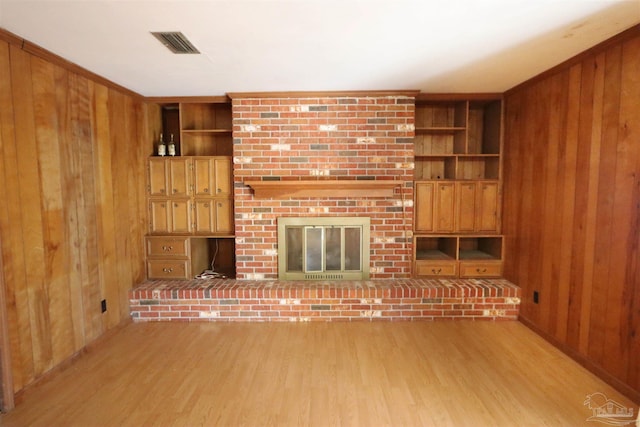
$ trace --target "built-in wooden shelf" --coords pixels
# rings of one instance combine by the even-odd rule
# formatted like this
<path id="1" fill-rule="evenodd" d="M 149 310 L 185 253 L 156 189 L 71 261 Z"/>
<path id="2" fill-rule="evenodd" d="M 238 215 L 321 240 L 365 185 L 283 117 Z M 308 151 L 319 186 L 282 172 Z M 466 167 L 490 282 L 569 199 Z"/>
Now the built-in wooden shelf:
<path id="1" fill-rule="evenodd" d="M 344 197 L 348 198 L 363 197 L 393 197 L 394 189 L 402 185 L 402 181 L 392 180 L 310 180 L 286 181 L 268 181 L 248 180 L 243 183 L 252 188 L 256 198 L 281 198 L 304 197 Z"/>

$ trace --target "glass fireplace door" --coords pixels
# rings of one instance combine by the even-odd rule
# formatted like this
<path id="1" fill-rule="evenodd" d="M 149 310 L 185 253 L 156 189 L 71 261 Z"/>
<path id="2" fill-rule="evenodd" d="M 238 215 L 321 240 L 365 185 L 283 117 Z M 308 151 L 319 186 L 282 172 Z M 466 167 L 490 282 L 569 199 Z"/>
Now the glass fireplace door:
<path id="1" fill-rule="evenodd" d="M 368 278 L 368 255 L 365 260 L 365 243 L 368 249 L 368 237 L 369 233 L 368 224 L 344 224 L 339 222 L 345 218 L 306 218 L 311 224 L 303 224 L 305 218 L 281 218 L 279 222 L 279 278 L 284 279 L 359 279 Z M 281 226 L 280 222 L 290 222 L 282 220 L 295 220 L 293 224 Z"/>

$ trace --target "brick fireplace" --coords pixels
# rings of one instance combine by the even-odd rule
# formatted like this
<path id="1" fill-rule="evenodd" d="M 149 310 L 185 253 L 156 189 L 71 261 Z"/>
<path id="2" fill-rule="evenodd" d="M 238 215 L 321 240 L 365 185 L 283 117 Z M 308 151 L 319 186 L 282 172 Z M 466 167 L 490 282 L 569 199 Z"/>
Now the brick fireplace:
<path id="1" fill-rule="evenodd" d="M 278 279 L 277 218 L 282 217 L 347 217 L 368 216 L 371 222 L 369 271 L 371 279 L 395 279 L 411 277 L 413 209 L 413 173 L 414 95 L 397 93 L 392 95 L 302 97 L 233 95 L 234 163 L 234 188 L 236 251 L 236 277 L 241 280 Z M 290 194 L 262 196 L 250 183 L 279 184 L 296 190 Z M 355 182 L 371 186 L 360 192 L 340 191 L 344 185 Z M 315 184 L 327 182 L 336 186 L 319 195 Z M 378 184 L 389 184 L 387 193 L 376 191 Z"/>
<path id="2" fill-rule="evenodd" d="M 521 289 L 504 279 L 411 279 L 413 214 L 414 134 L 415 92 L 380 93 L 372 94 L 288 96 L 284 94 L 232 94 L 235 232 L 236 254 L 236 279 L 145 281 L 130 292 L 131 315 L 134 321 L 324 321 L 450 319 L 485 320 L 512 320 L 518 317 Z M 369 217 L 369 280 L 278 280 L 278 220 L 285 217 L 322 218 Z"/>

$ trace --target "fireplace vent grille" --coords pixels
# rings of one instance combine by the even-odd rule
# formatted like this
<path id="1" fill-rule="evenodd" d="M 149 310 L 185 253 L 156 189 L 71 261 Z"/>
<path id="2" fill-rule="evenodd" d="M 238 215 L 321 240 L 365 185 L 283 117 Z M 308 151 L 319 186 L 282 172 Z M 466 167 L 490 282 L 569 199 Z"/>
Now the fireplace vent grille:
<path id="1" fill-rule="evenodd" d="M 345 277 L 341 274 L 306 274 L 305 276 L 305 280 L 341 280 Z"/>

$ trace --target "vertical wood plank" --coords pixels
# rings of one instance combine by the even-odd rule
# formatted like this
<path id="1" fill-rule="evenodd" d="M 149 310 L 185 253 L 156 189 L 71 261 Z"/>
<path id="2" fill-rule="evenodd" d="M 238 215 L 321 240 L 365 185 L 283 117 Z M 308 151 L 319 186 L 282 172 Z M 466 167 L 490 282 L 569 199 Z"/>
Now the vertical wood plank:
<path id="1" fill-rule="evenodd" d="M 71 120 L 71 104 L 73 98 L 70 87 L 71 74 L 61 69 L 57 74 L 56 81 L 56 98 L 57 110 L 60 116 L 58 127 L 58 133 L 60 137 L 60 168 L 62 197 L 64 201 L 63 208 L 63 215 L 65 219 L 64 240 L 68 249 L 68 258 L 65 263 L 67 274 L 67 289 L 70 307 L 69 314 L 72 320 L 73 328 L 73 346 L 77 351 L 85 345 L 84 307 L 81 293 L 82 283 L 81 271 L 80 238 L 78 204 L 80 188 L 78 168 Z"/>
<path id="2" fill-rule="evenodd" d="M 589 338 L 584 338 L 583 343 L 587 346 L 590 357 L 598 363 L 602 363 L 604 338 L 606 333 L 603 320 L 607 310 L 607 293 L 609 274 L 610 250 L 603 250 L 611 247 L 612 216 L 614 207 L 612 190 L 616 167 L 617 110 L 619 103 L 619 60 L 617 61 L 618 66 L 611 67 L 611 61 L 612 50 L 598 57 L 596 77 L 596 89 L 594 93 L 594 120 L 593 124 L 594 134 L 594 141 L 598 141 L 599 151 L 593 155 L 598 157 L 598 166 L 593 168 L 598 187 L 594 197 L 596 213 L 593 231 L 594 235 L 591 252 L 593 261 L 591 297 L 591 311 L 590 316 L 599 320 L 589 323 Z M 618 68 L 617 72 L 610 69 Z"/>
<path id="3" fill-rule="evenodd" d="M 562 73 L 551 77 L 543 94 L 546 112 L 543 121 L 547 125 L 546 148 L 544 158 L 539 167 L 539 175 L 543 177 L 539 191 L 543 198 L 540 208 L 540 215 L 543 220 L 540 228 L 541 244 L 541 253 L 545 260 L 541 262 L 540 281 L 541 294 L 540 298 L 542 305 L 540 324 L 551 333 L 555 333 L 555 315 L 557 308 L 557 285 L 556 275 L 558 258 L 555 249 L 558 245 L 554 237 L 554 232 L 557 228 L 556 223 L 562 217 L 556 214 L 559 208 L 555 195 L 560 187 L 557 178 L 560 138 L 564 136 L 561 124 L 566 118 L 561 116 L 561 104 L 563 84 Z"/>
<path id="4" fill-rule="evenodd" d="M 580 85 L 579 96 L 576 101 L 580 107 L 576 115 L 577 125 L 576 169 L 574 201 L 575 208 L 572 223 L 573 235 L 571 257 L 571 267 L 569 284 L 571 299 L 569 316 L 568 320 L 567 341 L 573 348 L 577 348 L 580 338 L 580 330 L 584 326 L 580 319 L 583 311 L 583 296 L 587 284 L 585 280 L 585 256 L 587 241 L 586 229 L 588 221 L 587 212 L 589 189 L 589 167 L 591 147 L 591 127 L 593 112 L 593 101 L 594 65 L 593 60 L 586 60 L 581 65 Z"/>
<path id="5" fill-rule="evenodd" d="M 118 299 L 118 293 L 116 287 L 112 285 L 118 282 L 116 267 L 116 253 L 115 224 L 116 218 L 114 207 L 112 183 L 113 179 L 112 173 L 111 136 L 111 130 L 109 125 L 108 96 L 109 91 L 106 87 L 99 85 L 93 85 L 92 119 L 93 139 L 96 145 L 94 152 L 94 160 L 96 167 L 96 201 L 97 205 L 96 214 L 98 254 L 101 261 L 100 276 L 100 289 L 102 297 L 107 300 L 107 328 L 112 327 L 119 323 L 119 307 L 115 303 Z"/>
<path id="6" fill-rule="evenodd" d="M 580 92 L 582 69 L 581 64 L 577 64 L 568 71 L 568 81 L 567 96 L 565 105 L 566 137 L 564 142 L 560 142 L 564 155 L 559 172 L 559 178 L 563 183 L 563 191 L 558 193 L 561 197 L 562 202 L 561 229 L 557 231 L 560 238 L 559 251 L 560 269 L 558 277 L 558 289 L 557 294 L 558 306 L 556 336 L 562 343 L 567 341 L 569 325 L 568 319 L 574 305 L 570 287 L 572 263 L 572 243 L 574 236 L 573 220 L 575 213 L 576 177 L 579 121 Z"/>
<path id="7" fill-rule="evenodd" d="M 41 190 L 38 166 L 35 162 L 37 155 L 30 55 L 11 45 L 11 67 L 15 130 L 16 160 L 14 166 L 18 171 L 18 179 L 15 184 L 18 190 L 18 204 L 22 221 L 21 235 L 23 242 L 25 281 L 24 286 L 18 287 L 16 297 L 20 305 L 18 309 L 21 316 L 28 316 L 19 320 L 24 360 L 29 361 L 27 379 L 31 380 L 43 373 L 51 366 L 51 347 L 48 338 L 50 331 L 50 321 L 47 308 L 49 301 L 43 277 L 44 254 L 43 247 L 41 205 Z"/>
<path id="8" fill-rule="evenodd" d="M 116 224 L 116 233 L 117 273 L 118 283 L 128 283 L 131 277 L 130 256 L 129 226 L 130 222 L 128 204 L 128 185 L 130 172 L 127 166 L 127 156 L 126 139 L 124 130 L 125 101 L 123 95 L 109 89 L 109 122 L 112 130 L 110 144 L 110 148 L 113 158 L 112 166 L 114 206 L 114 210 L 119 215 Z M 127 298 L 121 286 L 116 284 L 116 290 L 115 310 L 120 311 L 123 306 L 123 301 Z"/>
<path id="9" fill-rule="evenodd" d="M 5 160 L 5 147 L 12 146 L 14 141 L 13 120 L 13 109 L 11 101 L 10 78 L 11 73 L 9 61 L 9 44 L 0 41 L 0 74 L 6 78 L 0 78 L 0 199 L 6 202 L 0 204 L 0 304 L 4 304 L 0 311 L 0 360 L 2 376 L 2 410 L 11 410 L 14 406 L 14 389 L 16 381 L 16 376 L 13 371 L 14 365 L 21 372 L 21 360 L 13 361 L 15 356 L 11 353 L 20 347 L 16 330 L 17 321 L 15 309 L 15 299 L 8 285 L 13 280 L 12 257 L 12 252 L 7 235 L 9 220 L 7 206 L 10 202 L 6 189 L 9 183 L 6 179 Z"/>
<path id="10" fill-rule="evenodd" d="M 100 311 L 100 293 L 98 269 L 98 256 L 96 236 L 96 213 L 93 153 L 93 145 L 91 128 L 89 82 L 86 78 L 74 75 L 71 78 L 70 120 L 72 133 L 72 143 L 76 154 L 79 176 L 80 192 L 78 199 L 79 226 L 82 287 L 81 285 L 84 311 L 85 339 L 88 343 L 96 338 L 103 332 Z"/>
<path id="11" fill-rule="evenodd" d="M 125 97 L 126 112 L 125 120 L 126 138 L 137 143 L 128 145 L 127 165 L 130 172 L 128 184 L 129 193 L 130 231 L 126 238 L 130 239 L 131 256 L 129 260 L 131 264 L 131 276 L 128 282 L 121 283 L 123 298 L 121 302 L 123 310 L 127 312 L 129 283 L 142 281 L 145 276 L 144 265 L 141 261 L 144 257 L 143 247 L 140 243 L 146 231 L 146 226 L 142 213 L 146 204 L 144 188 L 145 179 L 144 168 L 140 167 L 146 163 L 143 155 L 144 143 L 140 140 L 138 128 L 143 115 L 139 104 L 130 97 Z"/>
<path id="12" fill-rule="evenodd" d="M 510 176 L 510 180 L 503 180 L 502 221 L 502 230 L 505 236 L 504 275 L 519 282 L 520 262 L 522 257 L 514 255 L 520 253 L 518 234 L 514 231 L 518 229 L 521 207 L 521 203 L 517 202 L 517 197 L 511 196 L 517 194 L 521 186 L 522 175 L 518 171 L 519 166 L 522 162 L 520 156 L 522 144 L 507 144 L 505 140 L 505 147 L 503 155 L 503 176 Z M 505 103 L 505 135 L 522 142 L 521 133 L 523 127 L 520 117 L 524 115 L 522 104 L 523 93 L 515 93 L 509 99 L 509 103 Z M 530 298 L 527 288 L 521 297 L 526 301 Z M 529 306 L 531 304 L 522 304 L 522 310 Z"/>
<path id="13" fill-rule="evenodd" d="M 522 193 L 529 195 L 520 201 L 523 205 L 521 223 L 526 224 L 523 241 L 520 250 L 526 251 L 525 257 L 526 275 L 532 282 L 537 284 L 534 290 L 540 290 L 541 282 L 540 277 L 541 254 L 540 247 L 540 207 L 542 203 L 542 193 L 538 189 L 543 188 L 540 184 L 538 173 L 542 164 L 542 158 L 541 141 L 546 141 L 544 125 L 540 120 L 546 109 L 543 104 L 541 92 L 541 85 L 534 85 L 529 101 L 532 118 L 525 126 L 525 134 L 533 136 L 527 139 L 523 155 L 531 157 L 532 161 L 524 163 L 523 174 Z M 541 305 L 537 305 L 530 308 L 530 317 L 538 322 L 540 318 Z"/>
<path id="14" fill-rule="evenodd" d="M 55 67 L 51 64 L 34 57 L 32 61 L 34 101 L 34 114 L 36 126 L 37 160 L 39 167 L 42 192 L 42 210 L 45 259 L 44 270 L 44 280 L 50 297 L 48 310 L 51 321 L 51 332 L 50 337 L 53 354 L 53 362 L 59 362 L 76 350 L 73 338 L 73 322 L 70 314 L 71 310 L 67 282 L 68 261 L 69 255 L 68 246 L 64 239 L 65 219 L 63 213 L 64 203 L 60 172 L 59 118 L 57 113 Z"/>
<path id="15" fill-rule="evenodd" d="M 587 167 L 589 172 L 588 177 L 585 231 L 585 249 L 583 269 L 583 289 L 580 322 L 579 349 L 584 354 L 588 354 L 589 335 L 592 331 L 590 320 L 592 313 L 594 270 L 595 264 L 596 225 L 598 206 L 599 184 L 598 179 L 600 167 L 600 156 L 602 129 L 602 100 L 604 88 L 604 54 L 600 54 L 595 59 L 593 63 L 594 70 L 593 85 L 592 111 L 591 122 L 585 124 L 591 131 L 590 139 L 591 143 Z"/>
<path id="16" fill-rule="evenodd" d="M 623 144 L 619 137 L 619 131 L 622 59 L 622 46 L 617 46 L 607 51 L 605 114 L 603 118 L 605 131 L 603 141 L 610 141 L 608 145 L 610 152 L 609 157 L 616 160 L 608 163 L 613 167 L 606 175 L 607 179 L 603 182 L 608 190 L 607 200 L 610 202 L 611 210 L 607 220 L 610 225 L 608 253 L 618 254 L 622 256 L 610 256 L 606 281 L 606 286 L 603 291 L 605 306 L 603 321 L 604 336 L 599 351 L 603 366 L 615 375 L 620 376 L 624 369 L 619 359 L 620 355 L 607 350 L 611 348 L 621 348 L 620 324 L 619 319 L 622 303 L 621 299 L 624 286 L 624 267 L 628 260 L 626 250 L 626 236 L 629 231 L 629 192 L 631 188 L 625 176 L 629 173 L 628 145 Z M 632 165 L 635 169 L 635 160 Z"/>

